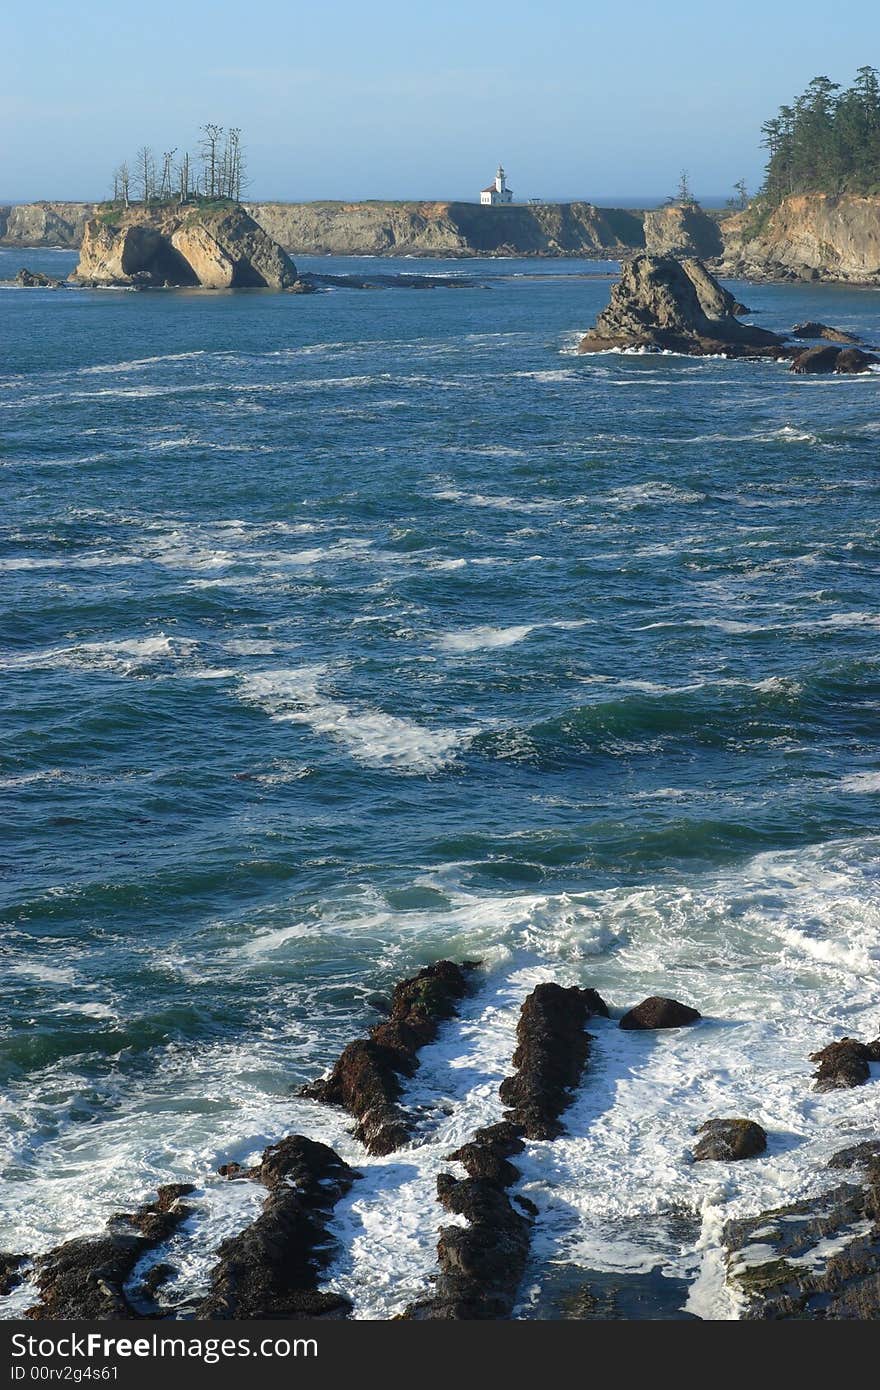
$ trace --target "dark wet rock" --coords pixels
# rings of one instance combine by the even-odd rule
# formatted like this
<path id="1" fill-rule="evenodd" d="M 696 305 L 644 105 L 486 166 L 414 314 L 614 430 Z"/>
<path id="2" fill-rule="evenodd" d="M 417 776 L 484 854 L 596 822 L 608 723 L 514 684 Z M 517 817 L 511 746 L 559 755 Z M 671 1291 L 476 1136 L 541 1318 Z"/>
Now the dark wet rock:
<path id="1" fill-rule="evenodd" d="M 514 1074 L 501 1083 L 499 1094 L 506 1107 L 508 1120 L 518 1126 L 526 1137 L 534 1139 L 551 1139 L 562 1131 L 558 1116 L 569 1105 L 571 1088 L 578 1084 L 590 1050 L 591 1037 L 583 1030 L 592 1013 L 608 1017 L 607 1007 L 595 990 L 546 983 L 536 987 L 523 1004 L 517 1028 L 517 1047 L 513 1057 Z"/>
<path id="2" fill-rule="evenodd" d="M 24 267 L 18 271 L 14 279 L 13 283 L 20 287 L 31 288 L 45 288 L 58 289 L 65 288 L 65 282 L 50 276 L 42 272 L 34 272 Z"/>
<path id="3" fill-rule="evenodd" d="M 880 1159 L 880 1140 L 868 1140 L 839 1151 L 829 1160 L 828 1165 L 830 1169 L 841 1169 L 846 1170 L 858 1167 L 867 1167 L 874 1159 Z"/>
<path id="4" fill-rule="evenodd" d="M 437 1247 L 439 1271 L 433 1296 L 408 1309 L 407 1317 L 418 1319 L 486 1320 L 509 1316 L 525 1271 L 535 1207 L 524 1198 L 517 1209 L 505 1192 L 520 1176 L 508 1159 L 523 1147 L 518 1127 L 507 1122 L 477 1131 L 472 1140 L 449 1157 L 465 1164 L 468 1174 L 463 1180 L 442 1172 L 437 1179 L 438 1200 L 445 1210 L 465 1217 L 469 1225 L 442 1227 Z"/>
<path id="5" fill-rule="evenodd" d="M 880 1160 L 869 1160 L 866 1181 L 861 1185 L 846 1183 L 815 1197 L 742 1220 L 727 1223 L 722 1240 L 728 1250 L 728 1279 L 746 1302 L 742 1316 L 748 1320 L 877 1320 L 880 1313 Z"/>
<path id="6" fill-rule="evenodd" d="M 389 1015 L 372 1029 L 368 1038 L 354 1041 L 344 1049 L 329 1076 L 304 1088 L 303 1094 L 323 1102 L 341 1105 L 359 1120 L 354 1134 L 372 1154 L 387 1155 L 407 1142 L 412 1123 L 399 1103 L 403 1078 L 413 1075 L 418 1066 L 417 1051 L 436 1037 L 441 1022 L 453 1017 L 468 988 L 468 975 L 474 967 L 471 962 L 460 966 L 448 961 L 439 961 L 423 969 L 414 977 L 398 984 L 393 991 Z"/>
<path id="7" fill-rule="evenodd" d="M 219 1166 L 217 1171 L 220 1176 L 231 1180 L 239 1178 L 244 1178 L 248 1176 L 248 1171 L 239 1162 L 230 1162 Z"/>
<path id="8" fill-rule="evenodd" d="M 517 1047 L 512 1060 L 516 1072 L 502 1082 L 498 1093 L 508 1108 L 505 1121 L 477 1130 L 472 1139 L 447 1157 L 464 1165 L 467 1175 L 464 1179 L 442 1172 L 437 1179 L 438 1200 L 445 1210 L 466 1218 L 468 1225 L 442 1227 L 437 1249 L 439 1270 L 433 1296 L 408 1309 L 407 1317 L 418 1319 L 493 1319 L 509 1317 L 525 1272 L 536 1206 L 521 1194 L 511 1199 L 506 1191 L 520 1178 L 516 1166 L 509 1161 L 524 1149 L 524 1138 L 550 1139 L 562 1131 L 558 1116 L 571 1101 L 571 1090 L 580 1079 L 592 1042 L 584 1027 L 591 1014 L 608 1015 L 607 1006 L 596 991 L 547 983 L 537 986 L 523 1003 L 517 1029 Z"/>
<path id="9" fill-rule="evenodd" d="M 259 1218 L 220 1247 L 209 1294 L 195 1313 L 201 1319 L 244 1319 L 344 1317 L 351 1305 L 340 1295 L 318 1291 L 319 1276 L 329 1254 L 326 1222 L 336 1202 L 347 1192 L 358 1175 L 329 1147 L 299 1135 L 292 1135 L 265 1150 L 260 1164 L 248 1174 L 270 1190 Z"/>
<path id="10" fill-rule="evenodd" d="M 24 1267 L 28 1261 L 25 1255 L 6 1252 L 0 1252 L 0 1296 L 5 1296 L 12 1292 L 19 1284 L 24 1276 Z"/>
<path id="11" fill-rule="evenodd" d="M 42 1302 L 26 1311 L 26 1317 L 38 1320 L 85 1320 L 132 1319 L 142 1316 L 126 1296 L 125 1287 L 141 1258 L 152 1249 L 167 1241 L 192 1210 L 180 1200 L 195 1189 L 189 1184 L 171 1184 L 159 1188 L 156 1200 L 128 1213 L 112 1216 L 103 1236 L 88 1238 L 79 1238 L 66 1242 L 35 1261 L 36 1282 Z"/>
<path id="12" fill-rule="evenodd" d="M 695 1161 L 736 1161 L 752 1157 L 765 1151 L 767 1146 L 767 1134 L 760 1125 L 747 1119 L 734 1118 L 730 1119 L 713 1119 L 702 1124 L 697 1131 L 701 1136 L 694 1148 L 693 1155 Z"/>
<path id="13" fill-rule="evenodd" d="M 848 1037 L 830 1044 L 810 1056 L 810 1060 L 818 1064 L 814 1077 L 814 1089 L 821 1092 L 837 1089 L 852 1088 L 863 1084 L 870 1079 L 870 1062 L 880 1060 L 880 1040 L 865 1045 L 855 1039 Z"/>
<path id="14" fill-rule="evenodd" d="M 525 1149 L 518 1125 L 506 1121 L 477 1131 L 471 1140 L 447 1156 L 449 1160 L 461 1162 L 470 1177 L 488 1180 L 502 1187 L 510 1187 L 519 1177 L 518 1171 L 508 1160 Z"/>
<path id="15" fill-rule="evenodd" d="M 858 346 L 863 342 L 859 337 L 816 321 L 807 321 L 794 326 L 792 330 L 792 336 L 799 339 L 823 339 L 829 342 Z"/>
<path id="16" fill-rule="evenodd" d="M 619 1025 L 623 1030 L 653 1030 L 680 1027 L 695 1023 L 702 1018 L 697 1010 L 670 998 L 651 996 L 625 1014 L 621 1019 Z"/>
<path id="17" fill-rule="evenodd" d="M 153 1300 L 158 1292 L 176 1273 L 175 1267 L 167 1262 L 157 1262 L 148 1269 L 141 1279 L 139 1291 L 148 1299 Z"/>
<path id="18" fill-rule="evenodd" d="M 375 992 L 366 998 L 365 1003 L 371 1008 L 382 1015 L 387 1017 L 391 1011 L 391 1000 L 389 995 L 379 992 Z"/>
<path id="19" fill-rule="evenodd" d="M 797 354 L 792 360 L 790 370 L 797 374 L 859 374 L 869 371 L 872 366 L 880 362 L 880 357 L 857 348 L 843 348 L 831 346 L 823 346 L 808 349 Z"/>
<path id="20" fill-rule="evenodd" d="M 440 289 L 473 288 L 476 283 L 473 279 L 461 276 L 436 276 L 413 274 L 372 274 L 368 276 L 350 274 L 338 275 L 310 272 L 302 277 L 311 288 L 319 286 L 360 290 L 402 289 Z"/>
<path id="21" fill-rule="evenodd" d="M 667 350 L 692 355 L 762 356 L 785 357 L 790 351 L 776 333 L 738 322 L 736 311 L 741 308 L 699 260 L 639 254 L 623 266 L 619 282 L 613 288 L 609 305 L 598 317 L 594 328 L 580 341 L 580 353 L 621 349 Z"/>

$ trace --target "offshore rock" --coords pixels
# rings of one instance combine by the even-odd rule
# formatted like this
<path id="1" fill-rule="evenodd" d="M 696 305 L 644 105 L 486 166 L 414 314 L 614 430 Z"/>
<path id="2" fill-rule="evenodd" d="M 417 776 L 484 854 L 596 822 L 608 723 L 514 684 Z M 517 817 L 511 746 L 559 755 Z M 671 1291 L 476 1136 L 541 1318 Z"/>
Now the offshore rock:
<path id="1" fill-rule="evenodd" d="M 326 1223 L 335 1203 L 349 1190 L 357 1175 L 331 1148 L 301 1135 L 292 1135 L 265 1150 L 260 1164 L 245 1175 L 270 1189 L 260 1216 L 251 1224 L 219 1247 L 219 1261 L 212 1272 L 210 1293 L 195 1313 L 200 1319 L 260 1319 L 346 1316 L 351 1306 L 341 1295 L 318 1291 L 319 1273 L 329 1257 Z"/>
<path id="2" fill-rule="evenodd" d="M 800 352 L 792 359 L 790 371 L 799 374 L 860 374 L 870 371 L 872 367 L 880 362 L 880 357 L 857 348 L 842 348 L 829 345 L 811 348 Z"/>
<path id="3" fill-rule="evenodd" d="M 673 1028 L 689 1025 L 699 1021 L 701 1016 L 697 1010 L 670 998 L 651 996 L 625 1014 L 620 1020 L 619 1027 L 625 1030 L 651 1030 Z"/>
<path id="4" fill-rule="evenodd" d="M 359 1121 L 354 1133 L 372 1155 L 387 1155 L 408 1141 L 411 1122 L 399 1104 L 403 1078 L 413 1075 L 418 1066 L 417 1051 L 436 1037 L 441 1022 L 453 1017 L 468 988 L 468 974 L 474 967 L 470 962 L 462 966 L 443 960 L 422 969 L 416 976 L 398 984 L 392 994 L 388 1016 L 371 1029 L 369 1037 L 352 1042 L 343 1051 L 329 1076 L 305 1087 L 302 1094 L 323 1102 L 341 1105 Z"/>
<path id="5" fill-rule="evenodd" d="M 767 1146 L 767 1135 L 763 1128 L 755 1122 L 745 1119 L 735 1118 L 710 1120 L 701 1125 L 697 1132 L 702 1136 L 694 1147 L 693 1156 L 695 1161 L 737 1161 L 749 1158 L 765 1151 Z"/>
<path id="6" fill-rule="evenodd" d="M 624 349 L 665 350 L 692 355 L 761 356 L 782 357 L 789 355 L 780 336 L 738 321 L 734 312 L 735 302 L 699 260 L 644 255 L 638 255 L 623 266 L 620 279 L 612 291 L 610 303 L 578 346 L 581 353 Z"/>
<path id="7" fill-rule="evenodd" d="M 866 1083 L 870 1078 L 870 1063 L 880 1061 L 880 1038 L 867 1045 L 848 1037 L 830 1044 L 810 1056 L 810 1060 L 819 1064 L 814 1076 L 814 1090 L 822 1092 L 838 1089 L 849 1089 Z"/>
<path id="8" fill-rule="evenodd" d="M 26 288 L 46 288 L 57 289 L 65 287 L 65 281 L 54 278 L 42 272 L 34 272 L 23 266 L 15 276 L 13 283 L 18 286 Z"/>
<path id="9" fill-rule="evenodd" d="M 294 263 L 238 204 L 204 208 L 162 204 L 157 207 L 133 206 L 127 209 L 114 208 L 86 223 L 78 266 L 71 279 L 89 286 L 200 286 L 214 289 L 249 288 L 294 288 L 298 278 Z"/>
<path id="10" fill-rule="evenodd" d="M 141 1258 L 149 1251 L 167 1240 L 192 1211 L 180 1199 L 195 1190 L 191 1184 L 174 1184 L 160 1187 L 155 1201 L 137 1208 L 135 1212 L 111 1217 L 104 1235 L 93 1238 L 77 1238 L 64 1243 L 35 1261 L 36 1282 L 42 1302 L 26 1311 L 25 1317 L 37 1320 L 86 1320 L 133 1319 L 141 1316 L 127 1296 L 125 1287 Z"/>
<path id="11" fill-rule="evenodd" d="M 708 270 L 701 260 L 691 257 L 684 262 L 688 276 L 695 287 L 702 311 L 712 320 L 724 320 L 730 316 L 741 316 L 750 312 L 749 308 L 737 300 L 731 292 L 722 286 Z"/>
<path id="12" fill-rule="evenodd" d="M 816 321 L 807 321 L 794 326 L 792 330 L 792 336 L 799 339 L 820 339 L 841 344 L 857 346 L 861 345 L 861 339 L 857 336 Z"/>
<path id="13" fill-rule="evenodd" d="M 571 1090 L 579 1081 L 590 1051 L 591 1036 L 584 1031 L 587 1020 L 595 1013 L 608 1017 L 607 1006 L 595 990 L 563 987 L 553 982 L 537 986 L 524 1002 L 517 1027 L 517 1048 L 513 1055 L 514 1075 L 503 1080 L 499 1089 L 500 1098 L 508 1108 L 505 1116 L 529 1139 L 552 1139 L 563 1131 L 558 1117 L 569 1103 Z"/>

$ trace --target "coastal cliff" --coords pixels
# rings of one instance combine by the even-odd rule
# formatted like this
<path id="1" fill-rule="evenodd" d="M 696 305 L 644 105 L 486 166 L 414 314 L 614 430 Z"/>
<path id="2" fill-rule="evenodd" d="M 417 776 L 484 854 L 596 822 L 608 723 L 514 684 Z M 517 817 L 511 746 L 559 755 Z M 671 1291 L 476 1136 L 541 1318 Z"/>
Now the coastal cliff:
<path id="1" fill-rule="evenodd" d="M 653 256 L 696 257 L 706 261 L 721 257 L 723 250 L 723 241 L 717 218 L 710 215 L 696 204 L 672 204 L 644 213 L 644 239 L 646 251 Z"/>
<path id="2" fill-rule="evenodd" d="M 387 203 L 318 202 L 314 203 L 250 203 L 249 212 L 274 239 L 294 253 L 314 255 L 331 254 L 452 256 L 493 255 L 597 256 L 618 254 L 643 246 L 642 214 L 618 209 L 602 209 L 583 202 L 486 207 L 458 202 Z"/>
<path id="3" fill-rule="evenodd" d="M 62 202 L 37 202 L 26 204 L 0 206 L 0 244 L 27 247 L 78 247 L 82 239 L 86 222 L 95 214 L 98 205 L 94 203 Z"/>
<path id="4" fill-rule="evenodd" d="M 880 284 L 880 196 L 808 193 L 789 196 L 765 219 L 761 221 L 759 205 L 724 220 L 721 225 L 724 242 L 723 269 L 726 275 L 745 278 L 822 280 Z"/>
<path id="5" fill-rule="evenodd" d="M 86 223 L 74 280 L 85 285 L 199 286 L 212 289 L 245 288 L 291 289 L 299 283 L 295 264 L 240 205 L 231 204 L 218 207 L 135 207 L 107 211 Z"/>
<path id="6" fill-rule="evenodd" d="M 245 208 L 257 224 L 277 243 L 293 254 L 453 256 L 497 255 L 580 256 L 618 256 L 644 246 L 643 213 L 617 209 L 604 209 L 582 202 L 491 207 L 444 201 L 436 202 L 323 202 L 305 203 L 253 202 Z M 39 203 L 0 208 L 0 245 L 80 247 L 87 221 L 100 210 L 97 204 Z"/>
<path id="7" fill-rule="evenodd" d="M 644 250 L 659 256 L 694 257 L 716 263 L 728 277 L 779 280 L 803 279 L 866 283 L 880 283 L 880 196 L 814 194 L 792 195 L 762 220 L 759 204 L 720 220 L 696 207 L 673 205 L 645 212 L 600 208 L 584 202 L 486 207 L 461 202 L 321 202 L 305 203 L 253 202 L 245 207 L 252 218 L 278 245 L 294 255 L 454 256 L 459 257 L 497 255 L 624 258 Z M 53 246 L 80 247 L 86 224 L 100 209 L 96 203 L 39 203 L 0 207 L 0 245 L 26 247 Z"/>

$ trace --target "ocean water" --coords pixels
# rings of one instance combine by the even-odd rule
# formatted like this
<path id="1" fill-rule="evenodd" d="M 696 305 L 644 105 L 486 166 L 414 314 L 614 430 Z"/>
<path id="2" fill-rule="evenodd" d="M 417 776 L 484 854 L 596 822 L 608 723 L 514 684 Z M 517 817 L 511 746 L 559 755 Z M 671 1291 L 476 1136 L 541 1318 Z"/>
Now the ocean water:
<path id="1" fill-rule="evenodd" d="M 428 1289 L 441 1214 L 433 1184 L 451 1146 L 500 1113 L 496 1086 L 509 1067 L 519 1003 L 539 979 L 596 986 L 618 1013 L 652 992 L 683 998 L 706 1016 L 695 1029 L 634 1036 L 598 1019 L 593 1060 L 558 1141 L 528 1146 L 521 1188 L 540 1208 L 519 1317 L 616 1315 L 736 1318 L 719 1245 L 723 1221 L 817 1190 L 833 1150 L 876 1133 L 876 1086 L 816 1096 L 807 1056 L 836 1036 L 876 1037 L 880 935 L 878 467 L 880 378 L 793 378 L 782 365 L 633 355 L 576 356 L 575 344 L 609 294 L 608 266 L 572 262 L 381 262 L 372 269 L 467 277 L 457 289 L 335 291 L 313 295 L 1 291 L 2 872 L 0 1249 L 33 1252 L 92 1230 L 166 1181 L 196 1181 L 198 1214 L 161 1254 L 180 1269 L 168 1295 L 183 1307 L 206 1283 L 216 1245 L 257 1211 L 261 1193 L 211 1176 L 294 1129 L 331 1142 L 364 1173 L 333 1218 L 340 1245 L 327 1281 L 353 1297 L 356 1317 L 390 1317 Z M 349 1136 L 346 1116 L 294 1095 L 375 1019 L 368 996 L 441 955 L 483 960 L 478 990 L 430 1048 L 404 1097 L 420 1116 L 415 1144 L 386 1159 L 369 1159 Z M 736 286 L 763 326 L 782 328 L 811 317 L 880 338 L 878 292 L 824 287 Z M 749 1115 L 769 1131 L 768 1154 L 731 1167 L 689 1161 L 695 1126 L 715 1115 Z M 66 274 L 70 253 L 0 251 L 0 279 L 22 264 Z M 305 268 L 363 274 L 370 263 L 323 258 Z M 27 1288 L 6 1301 L 6 1316 L 33 1301 Z"/>

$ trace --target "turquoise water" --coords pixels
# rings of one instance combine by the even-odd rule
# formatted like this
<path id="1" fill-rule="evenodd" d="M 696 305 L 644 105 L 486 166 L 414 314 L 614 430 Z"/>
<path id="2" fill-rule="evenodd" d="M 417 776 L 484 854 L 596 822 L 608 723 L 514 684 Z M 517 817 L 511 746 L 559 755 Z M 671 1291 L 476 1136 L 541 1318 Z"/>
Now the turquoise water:
<path id="1" fill-rule="evenodd" d="M 425 1109 L 421 1144 L 393 1164 L 374 1162 L 338 1219 L 347 1247 L 333 1276 L 367 1316 L 387 1316 L 425 1286 L 440 1218 L 431 1185 L 450 1133 L 491 1112 L 521 998 L 537 977 L 593 984 L 621 1008 L 654 991 L 686 997 L 709 1017 L 699 1031 L 648 1042 L 600 1028 L 596 1069 L 572 1114 L 570 1138 L 529 1151 L 525 1188 L 542 1209 L 525 1315 L 539 1306 L 548 1261 L 696 1281 L 703 1316 L 726 1316 L 706 1269 L 719 1219 L 810 1187 L 827 1146 L 871 1126 L 865 1092 L 813 1097 L 806 1055 L 835 1035 L 875 1036 L 880 927 L 878 896 L 878 378 L 795 379 L 780 365 L 644 356 L 576 357 L 573 346 L 608 297 L 607 267 L 571 262 L 380 262 L 372 269 L 469 277 L 473 285 L 446 290 L 333 291 L 314 295 L 1 291 L 2 578 L 2 1077 L 6 1093 L 1 1248 L 34 1250 L 98 1226 L 112 1209 L 164 1180 L 205 1179 L 203 1220 L 181 1252 L 181 1297 L 204 1277 L 203 1244 L 246 1218 L 246 1202 L 211 1185 L 210 1169 L 296 1127 L 327 1137 L 365 1166 L 341 1119 L 291 1096 L 372 1020 L 367 996 L 441 953 L 483 957 L 487 975 L 465 1023 L 430 1050 L 410 1098 Z M 782 329 L 810 317 L 880 338 L 877 292 L 823 287 L 737 286 L 763 326 Z M 771 1131 L 770 1155 L 723 1179 L 686 1162 L 694 1121 L 742 1111 Z M 66 274 L 69 253 L 0 251 L 0 278 L 26 265 Z M 372 263 L 324 258 L 304 268 L 361 275 Z"/>

